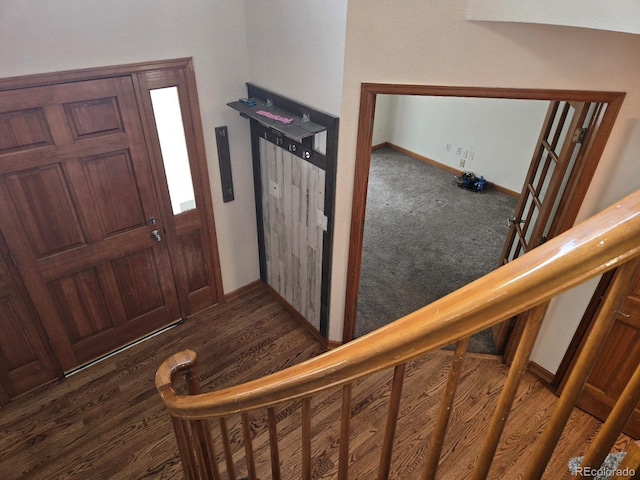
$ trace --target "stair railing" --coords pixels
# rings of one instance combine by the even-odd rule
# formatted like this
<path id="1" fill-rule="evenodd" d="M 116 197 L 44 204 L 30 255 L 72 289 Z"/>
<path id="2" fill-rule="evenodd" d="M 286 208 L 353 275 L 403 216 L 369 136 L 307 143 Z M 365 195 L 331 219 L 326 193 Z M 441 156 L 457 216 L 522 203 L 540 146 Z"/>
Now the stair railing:
<path id="1" fill-rule="evenodd" d="M 156 385 L 173 421 L 186 479 L 237 478 L 233 451 L 226 423 L 228 415 L 241 415 L 244 447 L 244 464 L 247 478 L 257 479 L 248 412 L 266 408 L 270 443 L 272 479 L 282 478 L 275 406 L 288 401 L 301 401 L 302 479 L 311 479 L 312 472 L 311 423 L 311 397 L 329 388 L 342 387 L 342 401 L 337 479 L 345 480 L 349 477 L 350 447 L 351 392 L 354 381 L 390 367 L 394 368 L 388 413 L 379 462 L 378 480 L 389 478 L 394 437 L 398 418 L 404 375 L 407 362 L 428 352 L 456 343 L 441 405 L 430 440 L 422 478 L 426 480 L 435 478 L 455 394 L 469 337 L 523 312 L 527 312 L 524 331 L 471 477 L 475 480 L 486 479 L 544 316 L 546 303 L 554 297 L 605 271 L 618 267 L 611 288 L 568 382 L 547 426 L 541 436 L 522 478 L 540 479 L 605 340 L 614 316 L 640 263 L 640 195 L 639 191 L 545 244 L 478 280 L 374 332 L 305 362 L 256 380 L 217 391 L 202 394 L 193 371 L 197 355 L 189 350 L 175 354 L 163 363 L 156 374 Z M 598 468 L 640 400 L 640 366 L 585 456 L 582 466 Z M 223 452 L 216 455 L 210 431 L 210 420 L 219 421 Z M 625 465 L 637 470 L 640 466 L 640 447 L 634 445 L 625 459 Z M 178 393 L 173 381 L 182 374 L 186 380 L 186 394 Z M 218 456 L 226 461 L 219 465 Z"/>

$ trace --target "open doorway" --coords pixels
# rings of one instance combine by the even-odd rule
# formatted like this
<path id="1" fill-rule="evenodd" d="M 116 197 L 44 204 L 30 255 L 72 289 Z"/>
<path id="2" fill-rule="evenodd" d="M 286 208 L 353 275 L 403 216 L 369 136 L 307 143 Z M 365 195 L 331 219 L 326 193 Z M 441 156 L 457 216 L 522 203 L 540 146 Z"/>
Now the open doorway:
<path id="1" fill-rule="evenodd" d="M 398 150 L 392 144 L 372 151 L 369 182 L 355 337 L 360 337 L 439 299 L 498 268 L 502 248 L 509 229 L 506 220 L 514 215 L 517 198 L 489 187 L 479 191 L 458 187 L 455 175 Z M 469 342 L 468 351 L 475 353 L 496 354 L 496 350 L 490 329 L 473 335 Z"/>
<path id="2" fill-rule="evenodd" d="M 553 225 L 553 229 L 546 228 L 546 238 L 554 236 L 570 227 L 574 221 L 598 162 L 624 95 L 620 93 L 535 90 L 469 88 L 461 87 L 439 87 L 412 85 L 362 84 L 359 122 L 349 258 L 345 316 L 344 341 L 352 340 L 355 330 L 361 265 L 367 190 L 370 167 L 373 136 L 373 123 L 377 95 L 416 95 L 448 97 L 541 100 L 551 102 L 548 113 L 559 106 L 559 102 L 572 103 L 588 102 L 597 105 L 597 111 L 580 141 L 582 145 L 577 156 L 571 156 L 572 167 L 567 177 L 549 178 L 545 188 L 552 184 L 559 189 L 550 207 L 544 206 L 544 217 Z M 537 161 L 535 154 L 531 164 L 536 164 L 536 171 L 545 175 L 538 175 L 536 182 L 545 177 L 551 171 L 549 166 L 541 167 L 549 156 L 556 156 L 555 145 L 540 150 Z M 517 344 L 519 337 L 516 321 L 515 328 L 507 326 L 503 349 L 511 350 L 510 344 Z M 534 185 L 534 191 L 525 202 L 529 207 L 539 199 L 539 193 Z M 540 132 L 538 145 L 549 144 L 548 139 Z M 511 228 L 517 230 L 521 220 L 517 218 Z M 525 185 L 521 194 L 519 204 L 525 197 L 525 189 L 530 188 Z M 541 209 L 531 215 L 541 217 Z M 534 248 L 540 242 L 532 241 L 530 247 Z M 536 225 L 535 218 L 530 224 Z"/>
<path id="3" fill-rule="evenodd" d="M 509 229 L 508 219 L 512 218 L 547 109 L 548 101 L 396 95 L 380 95 L 377 99 L 365 221 L 365 228 L 355 336 L 359 337 L 438 299 L 497 268 Z M 473 335 L 468 351 L 479 353 L 495 353 L 491 331 Z M 463 171 L 472 172 L 488 182 L 460 189 L 457 183 Z"/>

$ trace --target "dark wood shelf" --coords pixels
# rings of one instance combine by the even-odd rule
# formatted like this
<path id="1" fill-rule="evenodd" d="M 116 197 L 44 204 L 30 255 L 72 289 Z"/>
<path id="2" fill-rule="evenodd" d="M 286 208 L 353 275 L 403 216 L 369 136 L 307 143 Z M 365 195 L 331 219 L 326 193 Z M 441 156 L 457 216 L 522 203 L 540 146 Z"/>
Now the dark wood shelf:
<path id="1" fill-rule="evenodd" d="M 230 102 L 226 104 L 236 110 L 242 115 L 248 118 L 253 119 L 266 126 L 281 133 L 286 136 L 298 142 L 305 138 L 310 137 L 327 129 L 326 127 L 305 119 L 292 113 L 268 104 L 255 98 L 256 106 L 249 106 L 239 101 Z M 294 119 L 292 123 L 286 124 L 258 114 L 257 112 L 262 110 L 283 117 Z"/>

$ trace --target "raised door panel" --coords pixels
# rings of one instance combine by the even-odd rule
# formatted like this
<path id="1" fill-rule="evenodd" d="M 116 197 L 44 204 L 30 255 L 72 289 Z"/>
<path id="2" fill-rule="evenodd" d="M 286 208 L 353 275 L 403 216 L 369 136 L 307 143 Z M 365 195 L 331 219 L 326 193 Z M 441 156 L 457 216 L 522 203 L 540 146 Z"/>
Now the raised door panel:
<path id="1" fill-rule="evenodd" d="M 206 270 L 200 267 L 205 261 L 202 240 L 202 236 L 200 230 L 198 230 L 179 237 L 180 247 L 180 253 L 182 257 L 187 275 L 188 292 L 194 292 L 209 285 L 209 279 Z"/>
<path id="2" fill-rule="evenodd" d="M 625 300 L 616 315 L 616 319 L 603 348 L 590 375 L 578 405 L 599 418 L 605 419 L 624 389 L 640 362 L 640 276 L 635 282 L 630 294 Z M 640 439 L 640 405 L 625 428 L 625 432 L 636 439 Z"/>
<path id="3" fill-rule="evenodd" d="M 166 243 L 151 233 L 155 229 L 162 229 L 162 222 L 149 225 L 148 218 L 160 218 L 159 210 L 131 78 L 116 78 L 32 88 L 25 91 L 0 93 L 0 115 L 9 111 L 15 116 L 21 106 L 44 111 L 42 131 L 49 130 L 54 145 L 31 151 L 26 148 L 28 136 L 23 134 L 22 144 L 6 141 L 13 153 L 0 154 L 0 229 L 8 232 L 7 241 L 24 273 L 25 282 L 65 371 L 70 370 L 154 331 L 180 318 Z"/>
<path id="4" fill-rule="evenodd" d="M 23 298 L 20 289 L 3 258 L 0 254 L 0 393 L 0 406 L 11 398 L 58 377 L 37 326 L 38 320 L 27 299 Z M 0 237 L 0 253 L 3 253 L 3 244 Z"/>
<path id="5" fill-rule="evenodd" d="M 182 270 L 185 275 L 184 287 L 186 291 L 190 313 L 196 313 L 212 305 L 211 297 L 215 298 L 216 293 L 212 286 L 215 282 L 209 277 L 208 261 L 202 236 L 202 228 L 177 236 L 178 247 L 176 256 L 182 264 Z"/>
<path id="6" fill-rule="evenodd" d="M 100 277 L 96 268 L 91 268 L 53 281 L 48 284 L 49 289 L 60 316 L 65 319 L 65 329 L 70 342 L 74 345 L 86 338 L 106 331 L 115 327 L 112 314 L 109 309 L 109 304 L 100 281 Z"/>
<path id="7" fill-rule="evenodd" d="M 0 349 L 3 366 L 11 383 L 6 389 L 10 397 L 23 393 L 56 377 L 50 361 L 44 353 L 44 347 L 31 324 L 31 319 L 21 299 L 13 295 L 0 297 L 0 323 L 3 333 L 0 337 Z"/>
<path id="8" fill-rule="evenodd" d="M 66 116 L 67 122 L 72 133 L 74 141 L 80 140 L 92 137 L 124 132 L 124 126 L 121 113 L 119 107 L 117 97 L 108 97 L 87 101 L 67 103 L 63 105 Z"/>
<path id="9" fill-rule="evenodd" d="M 101 234 L 103 238 L 137 228 L 144 228 L 146 224 L 142 202 L 136 180 L 136 176 L 129 152 L 125 150 L 94 157 L 82 159 L 81 164 L 87 181 L 93 204 L 93 214 L 100 220 Z"/>
<path id="10" fill-rule="evenodd" d="M 607 361 L 601 361 L 594 367 L 589 380 L 591 386 L 614 398 L 619 397 L 634 371 L 628 363 L 637 363 L 640 358 L 640 308 L 630 309 L 628 300 L 621 309 L 622 312 L 633 312 L 635 317 L 627 318 L 618 315 L 600 357 Z M 611 372 L 616 372 L 615 376 Z"/>
<path id="11" fill-rule="evenodd" d="M 85 244 L 86 242 L 74 205 L 70 190 L 60 164 L 56 163 L 50 165 L 26 170 L 6 175 L 5 184 L 11 203 L 17 214 L 23 221 L 23 227 L 37 259 L 54 254 Z"/>
<path id="12" fill-rule="evenodd" d="M 134 320 L 142 316 L 156 311 L 165 307 L 165 302 L 159 280 L 160 274 L 157 267 L 157 260 L 152 248 L 145 249 L 112 261 L 113 270 L 120 295 L 124 305 L 127 321 Z"/>
<path id="13" fill-rule="evenodd" d="M 53 143 L 51 133 L 45 118 L 44 110 L 41 108 L 35 108 L 19 111 L 11 111 L 0 114 L 0 154 L 9 153 L 40 148 L 52 145 Z"/>

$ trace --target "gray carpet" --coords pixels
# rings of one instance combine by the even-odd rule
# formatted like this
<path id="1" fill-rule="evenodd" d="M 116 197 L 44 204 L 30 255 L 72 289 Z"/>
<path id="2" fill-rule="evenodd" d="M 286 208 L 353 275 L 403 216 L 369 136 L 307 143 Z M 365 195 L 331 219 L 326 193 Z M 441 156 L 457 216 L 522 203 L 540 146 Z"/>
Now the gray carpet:
<path id="1" fill-rule="evenodd" d="M 512 216 L 516 205 L 516 199 L 492 189 L 479 193 L 458 188 L 452 174 L 387 148 L 374 151 L 371 161 L 364 235 L 363 255 L 356 325 L 356 337 L 362 336 L 446 295 L 496 268 L 508 232 L 507 219 Z M 496 353 L 490 331 L 484 331 L 472 337 L 468 351 L 479 353 Z"/>

